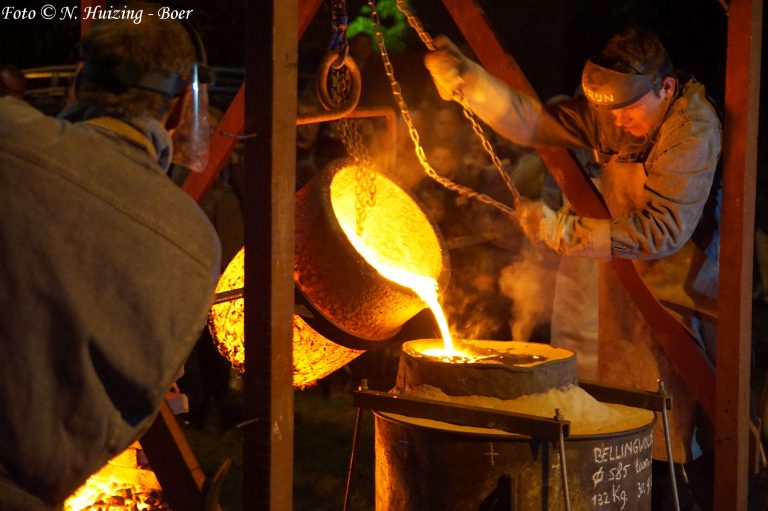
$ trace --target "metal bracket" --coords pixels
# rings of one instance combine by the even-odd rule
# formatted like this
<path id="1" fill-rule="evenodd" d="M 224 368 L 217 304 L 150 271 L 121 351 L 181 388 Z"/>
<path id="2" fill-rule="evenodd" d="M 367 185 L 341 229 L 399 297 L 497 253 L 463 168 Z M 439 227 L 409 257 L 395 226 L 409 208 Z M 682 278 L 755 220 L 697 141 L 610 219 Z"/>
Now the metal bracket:
<path id="1" fill-rule="evenodd" d="M 593 397 L 599 401 L 609 403 L 618 404 L 659 412 L 672 409 L 672 396 L 665 393 L 657 392 L 645 391 L 629 388 L 611 386 L 596 382 L 580 380 L 578 385 Z"/>
<path id="2" fill-rule="evenodd" d="M 559 419 L 550 419 L 538 416 L 502 411 L 480 407 L 460 405 L 442 401 L 391 394 L 369 390 L 358 390 L 353 393 L 353 403 L 355 407 L 441 421 L 463 426 L 498 429 L 506 432 L 530 436 L 555 442 L 570 435 L 570 421 Z"/>

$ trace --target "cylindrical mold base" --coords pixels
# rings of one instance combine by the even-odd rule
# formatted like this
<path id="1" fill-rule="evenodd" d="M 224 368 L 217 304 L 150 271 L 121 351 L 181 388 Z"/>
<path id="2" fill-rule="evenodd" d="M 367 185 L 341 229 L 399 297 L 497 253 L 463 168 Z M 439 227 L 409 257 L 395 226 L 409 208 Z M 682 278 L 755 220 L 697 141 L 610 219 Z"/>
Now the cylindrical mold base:
<path id="1" fill-rule="evenodd" d="M 475 428 L 462 428 L 441 423 L 375 412 L 376 484 L 376 511 L 516 511 L 565 510 L 565 505 L 558 443 Z M 575 511 L 588 510 L 650 511 L 652 432 L 652 422 L 647 427 L 609 435 L 568 438 L 564 444 L 571 509 Z"/>

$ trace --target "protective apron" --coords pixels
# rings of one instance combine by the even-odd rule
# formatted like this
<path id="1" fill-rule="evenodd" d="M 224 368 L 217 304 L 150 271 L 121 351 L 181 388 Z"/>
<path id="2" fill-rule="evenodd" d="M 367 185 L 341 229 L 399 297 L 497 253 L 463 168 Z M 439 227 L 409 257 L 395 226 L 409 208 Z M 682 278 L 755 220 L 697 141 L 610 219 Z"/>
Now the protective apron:
<path id="1" fill-rule="evenodd" d="M 673 409 L 670 415 L 671 441 L 675 462 L 684 462 L 691 459 L 691 443 L 696 420 L 697 404 L 685 382 L 675 369 L 638 308 L 615 274 L 610 263 L 601 261 L 599 272 L 599 312 L 598 377 L 600 381 L 612 385 L 657 391 L 659 378 L 663 380 L 668 393 L 673 396 Z M 653 293 L 674 315 L 702 338 L 701 348 L 705 348 L 705 339 L 713 338 L 716 298 L 716 289 L 703 289 L 700 283 L 702 275 L 716 275 L 717 267 L 696 246 L 691 239 L 677 252 L 662 259 L 635 261 L 638 271 Z M 643 191 L 647 175 L 642 163 L 622 163 L 614 156 L 604 166 L 602 178 L 602 192 L 612 217 L 616 218 L 643 207 Z M 657 420 L 654 429 L 653 459 L 667 459 L 665 439 L 662 420 Z M 699 335 L 704 323 L 708 325 L 710 335 Z"/>

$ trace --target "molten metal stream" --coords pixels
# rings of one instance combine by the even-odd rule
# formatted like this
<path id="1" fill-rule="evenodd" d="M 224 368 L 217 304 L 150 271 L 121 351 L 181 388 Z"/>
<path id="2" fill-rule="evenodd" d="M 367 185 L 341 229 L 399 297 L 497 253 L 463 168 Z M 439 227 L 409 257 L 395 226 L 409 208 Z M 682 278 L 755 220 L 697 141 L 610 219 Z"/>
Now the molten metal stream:
<path id="1" fill-rule="evenodd" d="M 439 244 L 435 238 L 433 228 L 417 205 L 398 187 L 381 176 L 377 178 L 379 183 L 375 203 L 367 206 L 361 220 L 358 207 L 359 186 L 356 167 L 348 167 L 335 175 L 331 187 L 331 203 L 340 227 L 356 251 L 383 277 L 415 292 L 430 308 L 440 329 L 444 345 L 443 349 L 430 350 L 429 356 L 454 359 L 468 357 L 455 349 L 446 318 L 439 301 L 437 275 L 433 273 L 441 258 L 435 256 L 435 249 L 439 249 Z M 358 228 L 363 221 L 362 230 Z"/>
<path id="2" fill-rule="evenodd" d="M 363 232 L 363 237 L 358 236 L 356 232 L 348 232 L 343 223 L 343 229 L 354 247 L 382 276 L 396 283 L 413 290 L 421 299 L 425 301 L 433 313 L 438 324 L 444 343 L 444 350 L 432 350 L 444 353 L 430 355 L 439 356 L 446 354 L 449 356 L 458 354 L 454 351 L 452 339 L 444 312 L 439 301 L 437 281 L 433 278 L 413 273 L 390 265 L 378 252 L 367 245 L 363 239 L 365 232 Z"/>

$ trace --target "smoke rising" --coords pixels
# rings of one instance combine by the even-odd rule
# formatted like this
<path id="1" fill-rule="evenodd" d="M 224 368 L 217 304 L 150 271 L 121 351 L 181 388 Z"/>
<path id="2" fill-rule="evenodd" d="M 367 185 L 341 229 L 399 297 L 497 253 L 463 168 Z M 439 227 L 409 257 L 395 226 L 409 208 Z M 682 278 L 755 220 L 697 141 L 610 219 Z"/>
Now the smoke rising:
<path id="1" fill-rule="evenodd" d="M 499 286 L 501 293 L 510 298 L 513 304 L 510 326 L 513 341 L 527 341 L 531 339 L 531 334 L 536 328 L 550 323 L 552 312 L 552 305 L 558 259 L 557 255 L 545 249 L 537 249 L 529 245 L 522 249 L 515 260 L 501 270 L 499 278 Z"/>

